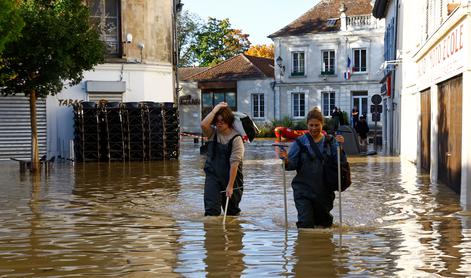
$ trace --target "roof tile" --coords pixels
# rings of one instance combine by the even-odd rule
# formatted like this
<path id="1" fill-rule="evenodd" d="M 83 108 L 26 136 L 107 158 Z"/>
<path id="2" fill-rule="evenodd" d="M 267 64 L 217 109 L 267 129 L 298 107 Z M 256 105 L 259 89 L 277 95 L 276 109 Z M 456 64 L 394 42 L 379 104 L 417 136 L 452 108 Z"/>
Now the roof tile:
<path id="1" fill-rule="evenodd" d="M 301 16 L 286 26 L 272 34 L 268 37 L 276 37 L 310 34 L 329 32 L 336 32 L 340 30 L 340 20 L 337 20 L 334 25 L 333 22 L 329 22 L 330 19 L 340 19 L 340 8 L 342 3 L 344 4 L 346 16 L 363 15 L 371 14 L 372 10 L 371 0 L 323 0 L 316 5 Z"/>

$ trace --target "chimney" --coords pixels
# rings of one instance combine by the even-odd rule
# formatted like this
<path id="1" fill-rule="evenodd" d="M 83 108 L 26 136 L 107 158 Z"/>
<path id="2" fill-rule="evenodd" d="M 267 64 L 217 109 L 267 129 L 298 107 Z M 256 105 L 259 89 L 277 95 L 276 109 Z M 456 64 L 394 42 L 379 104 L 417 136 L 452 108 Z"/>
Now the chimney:
<path id="1" fill-rule="evenodd" d="M 341 30 L 342 31 L 346 31 L 347 29 L 347 23 L 345 11 L 346 11 L 345 4 L 341 2 L 339 10 L 340 14 Z"/>

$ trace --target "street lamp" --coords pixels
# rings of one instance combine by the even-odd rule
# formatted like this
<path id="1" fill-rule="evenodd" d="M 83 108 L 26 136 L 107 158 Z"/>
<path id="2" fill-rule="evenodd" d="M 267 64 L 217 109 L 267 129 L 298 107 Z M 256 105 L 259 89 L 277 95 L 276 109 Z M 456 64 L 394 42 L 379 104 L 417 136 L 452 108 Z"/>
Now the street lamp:
<path id="1" fill-rule="evenodd" d="M 283 64 L 283 58 L 282 60 L 281 56 L 278 56 L 276 60 L 276 64 L 279 66 L 280 70 L 280 75 L 282 76 L 284 75 L 285 67 Z"/>

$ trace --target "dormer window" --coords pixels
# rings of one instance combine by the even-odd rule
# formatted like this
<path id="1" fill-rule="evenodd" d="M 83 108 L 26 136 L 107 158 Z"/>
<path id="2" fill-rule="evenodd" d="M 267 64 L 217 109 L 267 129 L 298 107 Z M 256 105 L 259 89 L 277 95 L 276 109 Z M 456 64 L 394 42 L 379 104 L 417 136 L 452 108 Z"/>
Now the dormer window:
<path id="1" fill-rule="evenodd" d="M 327 24 L 325 24 L 329 27 L 332 27 L 336 25 L 338 19 L 334 18 L 329 19 L 327 20 Z"/>

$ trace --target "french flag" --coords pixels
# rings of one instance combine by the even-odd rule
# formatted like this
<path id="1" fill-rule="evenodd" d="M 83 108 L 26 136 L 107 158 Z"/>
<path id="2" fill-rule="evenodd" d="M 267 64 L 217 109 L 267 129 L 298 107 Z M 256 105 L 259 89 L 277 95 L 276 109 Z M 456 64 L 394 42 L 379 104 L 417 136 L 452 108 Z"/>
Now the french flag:
<path id="1" fill-rule="evenodd" d="M 349 80 L 351 77 L 351 61 L 349 57 L 347 57 L 347 67 L 345 72 L 344 73 L 344 78 L 345 80 Z"/>

